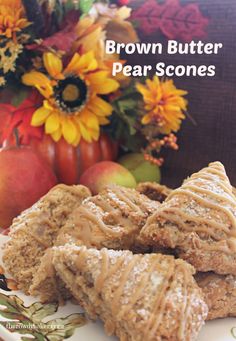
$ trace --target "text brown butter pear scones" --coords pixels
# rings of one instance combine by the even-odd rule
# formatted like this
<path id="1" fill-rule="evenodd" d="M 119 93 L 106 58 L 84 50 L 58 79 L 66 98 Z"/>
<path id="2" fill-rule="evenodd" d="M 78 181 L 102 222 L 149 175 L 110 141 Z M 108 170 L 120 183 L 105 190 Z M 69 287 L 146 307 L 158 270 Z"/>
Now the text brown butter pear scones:
<path id="1" fill-rule="evenodd" d="M 213 162 L 207 167 L 194 174 L 184 182 L 182 186 L 171 193 L 166 200 L 148 220 L 146 224 L 141 231 L 140 238 L 145 244 L 170 248 L 174 249 L 178 256 L 186 260 L 190 263 L 199 271 L 213 271 L 220 274 L 231 274 L 236 275 L 236 199 L 233 193 L 231 185 L 227 176 L 223 165 L 219 162 Z"/>
<path id="2" fill-rule="evenodd" d="M 75 207 L 79 206 L 84 199 L 91 195 L 90 191 L 85 187 L 80 185 L 74 186 L 61 185 L 54 186 L 49 192 L 30 208 L 26 210 L 14 220 L 10 230 L 10 239 L 6 244 L 4 248 L 3 258 L 4 264 L 6 268 L 12 276 L 18 282 L 18 287 L 29 294 L 29 288 L 40 264 L 41 258 L 47 249 L 52 246 L 60 230 Z"/>
<path id="3" fill-rule="evenodd" d="M 175 260 L 174 257 L 157 254 L 134 255 L 129 251 L 118 251 L 105 249 L 99 250 L 67 244 L 67 245 L 53 248 L 53 263 L 58 274 L 80 304 L 92 319 L 100 318 L 104 323 L 106 332 L 110 335 L 117 335 L 121 341 L 195 341 L 207 315 L 208 309 L 202 297 L 202 293 L 192 276 L 194 268 L 182 260 Z"/>
<path id="4" fill-rule="evenodd" d="M 141 250 L 136 239 L 141 229 L 150 215 L 155 212 L 159 205 L 159 203 L 151 200 L 132 189 L 122 187 L 117 185 L 113 185 L 108 187 L 98 195 L 88 198 L 78 207 L 73 212 L 69 217 L 65 225 L 61 228 L 54 245 L 63 245 L 68 242 L 73 242 L 79 245 L 85 245 L 88 247 L 94 247 L 98 249 L 105 247 L 113 249 L 124 249 Z M 51 250 L 49 249 L 41 260 L 41 263 L 36 274 L 34 275 L 33 282 L 30 288 L 31 295 L 39 295 L 42 301 L 49 301 L 58 300 L 62 302 L 63 298 L 68 297 L 68 292 L 61 286 L 61 282 L 56 279 L 56 273 L 51 261 Z"/>

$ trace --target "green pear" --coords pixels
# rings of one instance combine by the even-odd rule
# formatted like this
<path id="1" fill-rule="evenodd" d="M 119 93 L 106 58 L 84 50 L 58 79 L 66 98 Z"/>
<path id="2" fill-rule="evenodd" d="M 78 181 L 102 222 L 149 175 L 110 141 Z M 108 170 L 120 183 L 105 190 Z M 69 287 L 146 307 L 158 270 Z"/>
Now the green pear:
<path id="1" fill-rule="evenodd" d="M 161 179 L 161 175 L 160 168 L 156 165 L 153 164 L 148 161 L 145 160 L 143 154 L 139 153 L 129 153 L 131 154 L 127 154 L 119 159 L 118 162 L 132 173 L 137 183 L 142 182 L 150 181 L 151 182 L 155 182 L 159 183 Z"/>

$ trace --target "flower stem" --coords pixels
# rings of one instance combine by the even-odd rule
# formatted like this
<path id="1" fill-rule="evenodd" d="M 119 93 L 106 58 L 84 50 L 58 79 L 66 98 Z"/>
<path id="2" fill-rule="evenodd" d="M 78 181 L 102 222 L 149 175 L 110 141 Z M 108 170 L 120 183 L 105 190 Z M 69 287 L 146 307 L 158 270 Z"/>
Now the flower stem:
<path id="1" fill-rule="evenodd" d="M 13 133 L 14 133 L 15 140 L 16 144 L 16 147 L 20 147 L 20 142 L 18 130 L 19 129 L 15 128 Z"/>

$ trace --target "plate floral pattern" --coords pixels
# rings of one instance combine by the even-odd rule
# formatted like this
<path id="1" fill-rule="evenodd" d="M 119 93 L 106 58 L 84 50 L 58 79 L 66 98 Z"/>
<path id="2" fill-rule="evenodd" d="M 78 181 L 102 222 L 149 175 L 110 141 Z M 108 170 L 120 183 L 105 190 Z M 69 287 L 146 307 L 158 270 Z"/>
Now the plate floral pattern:
<path id="1" fill-rule="evenodd" d="M 69 302 L 64 307 L 59 307 L 57 303 L 47 304 L 42 304 L 34 298 L 25 295 L 17 289 L 15 282 L 4 272 L 2 261 L 2 247 L 9 237 L 0 234 L 0 341 L 60 341 L 69 339 L 71 341 L 117 341 L 116 337 L 109 337 L 104 334 L 103 328 L 100 322 L 94 323 L 89 321 L 83 311 L 79 306 Z M 218 341 L 236 341 L 236 318 L 227 318 L 206 323 L 201 332 L 197 341 L 207 341 L 211 340 Z"/>

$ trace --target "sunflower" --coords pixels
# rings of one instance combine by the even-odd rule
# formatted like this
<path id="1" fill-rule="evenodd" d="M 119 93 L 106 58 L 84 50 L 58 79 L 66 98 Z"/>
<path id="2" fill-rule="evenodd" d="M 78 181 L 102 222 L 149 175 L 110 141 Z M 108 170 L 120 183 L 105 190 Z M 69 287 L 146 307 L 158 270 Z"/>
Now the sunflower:
<path id="1" fill-rule="evenodd" d="M 147 113 L 143 116 L 141 121 L 143 125 L 154 124 L 158 124 L 160 133 L 167 134 L 172 132 L 176 132 L 180 129 L 181 122 L 185 117 L 183 111 L 186 111 L 187 107 L 187 100 L 182 97 L 187 94 L 187 91 L 181 90 L 176 88 L 172 80 L 160 81 L 158 77 L 154 76 L 152 80 L 148 79 L 145 85 L 138 83 L 136 86 L 137 90 L 142 94 L 145 106 L 144 107 Z"/>
<path id="2" fill-rule="evenodd" d="M 82 55 L 75 53 L 67 66 L 63 69 L 62 61 L 57 55 L 50 52 L 44 53 L 43 58 L 44 66 L 48 74 L 46 74 L 36 71 L 32 71 L 24 75 L 22 80 L 25 85 L 31 86 L 35 86 L 45 99 L 42 106 L 34 112 L 31 124 L 35 126 L 45 125 L 45 132 L 50 135 L 57 142 L 63 136 L 68 143 L 75 146 L 79 144 L 81 137 L 88 142 L 98 140 L 100 132 L 100 125 L 105 125 L 109 123 L 108 117 L 112 112 L 112 106 L 100 96 L 110 94 L 118 89 L 119 83 L 109 77 L 109 71 L 98 69 L 98 64 L 93 52 L 91 51 Z"/>
<path id="3" fill-rule="evenodd" d="M 16 34 L 31 24 L 28 22 L 25 16 L 24 8 L 21 2 L 21 0 L 0 0 L 0 36 L 3 36 L 9 39 L 13 39 L 16 40 Z"/>

